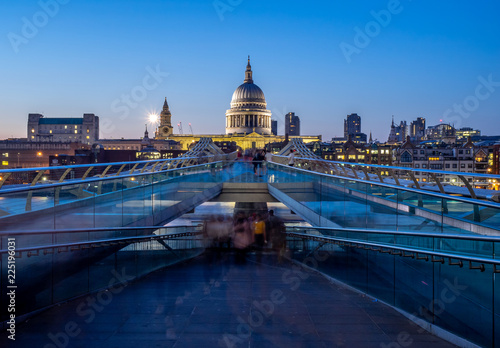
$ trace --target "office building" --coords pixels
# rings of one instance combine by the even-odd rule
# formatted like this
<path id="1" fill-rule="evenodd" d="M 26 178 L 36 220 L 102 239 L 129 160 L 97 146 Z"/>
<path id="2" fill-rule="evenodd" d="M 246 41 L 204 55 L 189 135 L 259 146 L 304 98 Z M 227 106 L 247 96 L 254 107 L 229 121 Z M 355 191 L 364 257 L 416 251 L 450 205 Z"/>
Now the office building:
<path id="1" fill-rule="evenodd" d="M 28 118 L 27 133 L 27 140 L 31 142 L 76 142 L 90 145 L 96 142 L 99 138 L 99 117 L 92 114 L 84 114 L 82 118 L 47 118 L 40 114 L 29 114 Z"/>
<path id="2" fill-rule="evenodd" d="M 426 122 L 425 118 L 419 117 L 418 116 L 417 120 L 411 122 L 409 132 L 410 138 L 412 142 L 417 143 L 425 139 L 425 134 Z"/>
<path id="3" fill-rule="evenodd" d="M 361 133 L 361 118 L 357 113 L 353 113 L 353 114 L 348 115 L 346 119 L 344 121 L 344 137 L 347 141 L 349 135 L 353 135 L 354 136 L 359 133 Z"/>
<path id="4" fill-rule="evenodd" d="M 299 116 L 296 116 L 294 112 L 290 112 L 285 115 L 285 134 L 287 134 L 290 136 L 300 136 L 300 120 Z"/>

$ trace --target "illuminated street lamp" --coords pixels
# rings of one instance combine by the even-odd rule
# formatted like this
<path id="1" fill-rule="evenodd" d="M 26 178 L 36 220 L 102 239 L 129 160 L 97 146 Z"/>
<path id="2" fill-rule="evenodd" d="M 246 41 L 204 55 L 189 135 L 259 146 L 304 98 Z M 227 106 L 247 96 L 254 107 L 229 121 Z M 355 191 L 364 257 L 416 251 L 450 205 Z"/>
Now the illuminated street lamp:
<path id="1" fill-rule="evenodd" d="M 155 112 L 152 112 L 148 114 L 148 120 L 155 130 L 155 137 L 157 136 L 158 130 L 158 128 L 157 130 L 160 120 L 160 119 L 159 115 Z"/>
<path id="2" fill-rule="evenodd" d="M 149 121 L 150 123 L 154 125 L 158 124 L 159 120 L 159 115 L 155 113 L 152 113 L 148 115 Z"/>

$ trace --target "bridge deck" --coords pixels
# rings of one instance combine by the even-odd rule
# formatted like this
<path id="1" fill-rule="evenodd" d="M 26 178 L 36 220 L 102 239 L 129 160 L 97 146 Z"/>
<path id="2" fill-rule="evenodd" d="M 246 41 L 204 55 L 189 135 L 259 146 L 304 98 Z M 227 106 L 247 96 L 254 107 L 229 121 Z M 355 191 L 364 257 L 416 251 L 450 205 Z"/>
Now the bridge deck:
<path id="1" fill-rule="evenodd" d="M 206 254 L 184 263 L 155 272 L 142 279 L 110 292 L 80 298 L 45 311 L 17 327 L 15 346 L 32 347 L 153 347 L 336 347 L 395 347 L 399 335 L 400 343 L 418 347 L 453 347 L 448 343 L 420 329 L 396 311 L 366 296 L 330 282 L 321 275 L 302 269 L 288 262 L 278 264 L 274 255 L 265 253 L 259 263 L 256 254 L 249 254 L 244 263 L 235 263 L 233 254 L 225 253 L 218 257 L 214 254 Z M 0 346 L 9 346 L 5 332 L 0 339 Z M 53 334 L 58 345 L 48 337 Z"/>

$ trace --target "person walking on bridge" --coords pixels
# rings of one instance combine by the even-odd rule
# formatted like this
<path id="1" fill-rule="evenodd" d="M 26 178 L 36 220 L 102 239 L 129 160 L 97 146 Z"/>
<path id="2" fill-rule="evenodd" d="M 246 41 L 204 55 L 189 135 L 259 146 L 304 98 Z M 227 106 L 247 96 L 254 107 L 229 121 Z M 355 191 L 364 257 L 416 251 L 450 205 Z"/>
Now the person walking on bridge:
<path id="1" fill-rule="evenodd" d="M 233 231 L 234 231 L 233 238 L 233 246 L 236 250 L 235 259 L 236 263 L 241 263 L 245 262 L 246 257 L 246 253 L 249 247 L 253 242 L 253 236 L 248 220 L 243 212 L 239 212 L 234 220 L 234 224 Z"/>
<path id="2" fill-rule="evenodd" d="M 294 166 L 295 160 L 295 151 L 293 148 L 290 152 L 289 156 L 288 157 L 288 165 L 290 166 Z"/>
<path id="3" fill-rule="evenodd" d="M 285 253 L 286 247 L 286 241 L 285 226 L 283 220 L 279 217 L 274 215 L 274 210 L 270 210 L 266 225 L 268 232 L 268 240 L 270 240 L 272 249 L 278 254 L 278 262 L 281 263 L 282 258 Z"/>
<path id="4" fill-rule="evenodd" d="M 256 214 L 256 219 L 253 223 L 253 229 L 255 241 L 257 248 L 262 249 L 267 242 L 266 229 L 265 221 L 264 221 L 261 213 Z"/>

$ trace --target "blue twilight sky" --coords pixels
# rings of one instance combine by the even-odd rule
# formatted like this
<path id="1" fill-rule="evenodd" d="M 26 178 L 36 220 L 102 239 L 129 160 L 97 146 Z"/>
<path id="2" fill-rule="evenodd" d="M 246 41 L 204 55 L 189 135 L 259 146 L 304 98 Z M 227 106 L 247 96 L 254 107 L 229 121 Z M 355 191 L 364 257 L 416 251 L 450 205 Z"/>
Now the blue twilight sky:
<path id="1" fill-rule="evenodd" d="M 487 135 L 500 134 L 500 3 L 496 1 L 367 1 L 195 0 L 174 1 L 54 0 L 31 1 L 19 0 L 0 2 L 0 137 L 26 137 L 27 113 L 42 113 L 47 117 L 80 117 L 85 113 L 94 113 L 101 117 L 101 138 L 141 137 L 149 112 L 161 110 L 164 97 L 168 97 L 174 124 L 182 122 L 185 134 L 189 132 L 188 122 L 197 134 L 219 134 L 225 132 L 225 112 L 229 105 L 233 91 L 243 82 L 247 55 L 251 55 L 255 83 L 264 91 L 268 106 L 279 123 L 279 134 L 283 133 L 283 114 L 292 111 L 301 117 L 302 135 L 323 135 L 324 141 L 343 134 L 343 119 L 352 112 L 362 116 L 362 131 L 382 141 L 388 140 L 392 114 L 396 121 L 405 120 L 409 123 L 418 117 L 425 117 L 428 125 L 438 124 L 440 120 L 480 129 Z"/>

